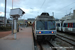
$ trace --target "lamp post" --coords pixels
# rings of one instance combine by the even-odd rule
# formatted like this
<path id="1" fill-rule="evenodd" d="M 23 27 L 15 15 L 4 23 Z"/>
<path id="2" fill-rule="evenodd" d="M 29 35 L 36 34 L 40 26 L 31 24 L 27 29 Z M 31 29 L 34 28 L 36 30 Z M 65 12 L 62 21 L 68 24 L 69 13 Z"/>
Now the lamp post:
<path id="1" fill-rule="evenodd" d="M 12 10 L 13 8 L 13 0 L 12 1 Z"/>
<path id="2" fill-rule="evenodd" d="M 19 8 L 15 8 L 17 9 L 11 9 L 10 13 L 10 17 L 11 15 L 13 19 L 14 17 L 14 39 L 16 39 L 17 27 L 16 29 L 17 25 L 17 22 L 16 22 L 18 18 L 24 14 L 25 12 Z M 20 13 L 19 14 L 19 12 L 20 12 Z"/>
<path id="3" fill-rule="evenodd" d="M 72 9 L 72 7 L 70 10 L 70 14 Z"/>
<path id="4" fill-rule="evenodd" d="M 7 0 L 5 0 L 5 16 L 4 14 L 5 18 L 4 19 L 4 24 L 6 28 L 6 4 Z"/>
<path id="5" fill-rule="evenodd" d="M 53 18 L 54 16 L 54 12 L 52 12 Z"/>
<path id="6" fill-rule="evenodd" d="M 12 17 L 12 34 L 14 34 L 13 30 L 14 28 L 14 19 Z M 12 10 L 13 8 L 13 0 L 12 1 Z"/>

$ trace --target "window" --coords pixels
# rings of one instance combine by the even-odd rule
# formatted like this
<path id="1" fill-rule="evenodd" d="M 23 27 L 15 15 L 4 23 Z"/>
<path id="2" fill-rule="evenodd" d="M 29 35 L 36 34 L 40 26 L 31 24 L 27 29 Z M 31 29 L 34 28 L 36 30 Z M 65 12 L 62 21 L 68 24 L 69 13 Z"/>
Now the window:
<path id="1" fill-rule="evenodd" d="M 70 23 L 70 27 L 73 27 L 73 23 Z"/>
<path id="2" fill-rule="evenodd" d="M 57 23 L 57 27 L 60 27 L 60 23 Z"/>
<path id="3" fill-rule="evenodd" d="M 73 23 L 73 28 L 75 28 L 75 23 Z"/>
<path id="4" fill-rule="evenodd" d="M 64 23 L 64 27 L 68 27 L 68 23 Z"/>
<path id="5" fill-rule="evenodd" d="M 74 23 L 68 23 L 68 27 L 72 28 L 73 26 L 74 28 Z"/>
<path id="6" fill-rule="evenodd" d="M 55 30 L 55 21 L 36 21 L 36 29 L 39 30 Z"/>
<path id="7" fill-rule="evenodd" d="M 70 26 L 68 22 L 68 28 Z"/>

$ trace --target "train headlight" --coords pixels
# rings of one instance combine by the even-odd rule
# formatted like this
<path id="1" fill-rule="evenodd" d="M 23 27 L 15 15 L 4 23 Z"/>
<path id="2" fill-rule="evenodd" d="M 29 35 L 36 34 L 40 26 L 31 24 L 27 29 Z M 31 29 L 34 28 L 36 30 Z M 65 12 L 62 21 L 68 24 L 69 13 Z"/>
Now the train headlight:
<path id="1" fill-rule="evenodd" d="M 53 30 L 52 33 L 54 33 Z"/>
<path id="2" fill-rule="evenodd" d="M 41 34 L 41 32 L 38 33 Z"/>

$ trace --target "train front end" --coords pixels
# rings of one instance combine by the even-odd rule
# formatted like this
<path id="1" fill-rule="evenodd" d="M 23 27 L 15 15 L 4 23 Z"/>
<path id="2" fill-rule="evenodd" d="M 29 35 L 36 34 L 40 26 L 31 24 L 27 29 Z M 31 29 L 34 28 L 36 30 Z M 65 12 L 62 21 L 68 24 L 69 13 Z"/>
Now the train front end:
<path id="1" fill-rule="evenodd" d="M 56 33 L 55 20 L 52 18 L 49 17 L 51 16 L 44 18 L 44 16 L 41 18 L 37 18 L 40 20 L 36 20 L 35 23 L 35 39 L 39 40 L 37 41 L 49 40 L 47 41 L 53 40 L 54 41 L 56 37 L 56 35 L 57 31 Z"/>

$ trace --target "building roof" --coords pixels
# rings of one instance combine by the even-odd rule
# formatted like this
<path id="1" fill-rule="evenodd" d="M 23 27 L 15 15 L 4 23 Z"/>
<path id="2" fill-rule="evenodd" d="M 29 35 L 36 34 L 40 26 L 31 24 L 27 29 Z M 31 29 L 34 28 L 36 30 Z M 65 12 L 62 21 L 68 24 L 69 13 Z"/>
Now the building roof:
<path id="1" fill-rule="evenodd" d="M 62 20 L 71 19 L 72 19 L 73 15 L 73 13 L 69 13 L 71 14 L 68 14 L 61 18 Z"/>
<path id="2" fill-rule="evenodd" d="M 4 16 L 0 16 L 0 18 L 4 18 Z"/>
<path id="3" fill-rule="evenodd" d="M 29 18 L 26 20 L 35 20 L 35 18 Z"/>

